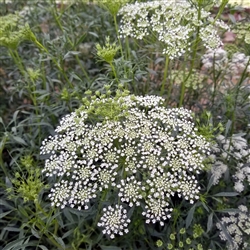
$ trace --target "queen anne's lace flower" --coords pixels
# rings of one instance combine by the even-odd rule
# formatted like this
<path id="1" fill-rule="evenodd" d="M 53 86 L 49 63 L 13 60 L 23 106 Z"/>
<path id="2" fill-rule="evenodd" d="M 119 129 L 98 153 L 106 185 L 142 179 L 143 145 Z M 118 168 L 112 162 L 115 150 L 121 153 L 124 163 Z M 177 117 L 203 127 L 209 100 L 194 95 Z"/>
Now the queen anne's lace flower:
<path id="1" fill-rule="evenodd" d="M 128 229 L 127 229 L 129 222 L 130 224 L 130 219 L 127 218 L 127 213 L 126 209 L 123 208 L 123 206 L 116 205 L 115 208 L 108 206 L 108 208 L 103 208 L 103 212 L 104 212 L 103 216 L 100 218 L 100 222 L 98 224 L 99 227 L 103 227 L 103 234 L 105 234 L 109 235 L 112 240 L 115 236 L 115 234 L 123 235 L 124 233 L 128 233 Z"/>
<path id="2" fill-rule="evenodd" d="M 249 240 L 248 243 L 243 239 L 248 239 L 250 234 L 250 215 L 247 207 L 243 205 L 241 205 L 237 208 L 239 208 L 239 212 L 228 212 L 229 216 L 227 217 L 222 217 L 221 222 L 217 223 L 216 225 L 217 227 L 220 231 L 220 237 L 223 241 L 227 241 L 227 249 L 232 250 L 242 249 L 245 250 L 249 249 Z M 231 238 L 231 242 L 227 240 L 229 239 L 228 238 L 225 233 L 226 232 L 222 229 L 222 225 L 223 225 L 227 232 L 227 233 Z"/>
<path id="3" fill-rule="evenodd" d="M 122 15 L 120 30 L 120 36 L 123 37 L 129 36 L 140 40 L 145 38 L 152 33 L 155 38 L 163 44 L 163 53 L 167 55 L 172 59 L 176 57 L 180 57 L 184 52 L 190 50 L 192 38 L 195 32 L 199 29 L 199 36 L 207 49 L 215 49 L 222 45 L 221 39 L 217 33 L 218 28 L 228 29 L 229 27 L 222 21 L 215 21 L 211 16 L 208 20 L 210 13 L 202 9 L 198 20 L 198 11 L 187 1 L 149 1 L 151 2 L 141 3 L 136 2 L 133 4 L 127 4 L 120 10 L 118 14 Z M 207 25 L 207 20 L 210 23 Z"/>
<path id="4" fill-rule="evenodd" d="M 227 162 L 235 162 L 235 166 L 233 167 L 233 171 L 232 175 L 234 182 L 234 188 L 238 193 L 243 192 L 247 183 L 250 184 L 250 169 L 249 165 L 250 161 L 250 149 L 247 141 L 244 137 L 243 138 L 244 134 L 235 134 L 230 138 L 225 138 L 222 134 L 217 137 L 218 144 L 221 146 L 216 148 L 212 150 L 221 157 L 224 158 L 223 161 L 214 159 L 214 162 L 211 169 L 211 173 L 213 177 L 213 183 L 214 185 L 218 183 L 223 174 L 231 169 L 227 166 Z"/>
<path id="5" fill-rule="evenodd" d="M 165 220 L 171 216 L 170 198 L 176 194 L 183 198 L 191 203 L 198 199 L 199 187 L 195 176 L 204 168 L 203 160 L 209 150 L 209 145 L 203 137 L 196 134 L 191 112 L 183 108 L 167 109 L 163 106 L 163 99 L 156 96 L 139 97 L 135 96 L 124 96 L 126 97 L 104 98 L 96 99 L 78 110 L 64 117 L 56 129 L 57 135 L 48 137 L 41 145 L 41 154 L 48 155 L 43 171 L 50 177 L 56 177 L 60 180 L 51 190 L 49 197 L 54 206 L 63 208 L 67 205 L 73 208 L 82 209 L 88 209 L 99 196 L 103 199 L 111 195 L 120 204 L 113 208 L 109 207 L 104 214 L 99 225 L 104 228 L 103 232 L 113 238 L 115 234 L 122 234 L 126 227 L 120 222 L 129 223 L 123 208 L 128 207 L 141 206 L 147 223 L 154 223 L 159 222 L 162 226 Z"/>

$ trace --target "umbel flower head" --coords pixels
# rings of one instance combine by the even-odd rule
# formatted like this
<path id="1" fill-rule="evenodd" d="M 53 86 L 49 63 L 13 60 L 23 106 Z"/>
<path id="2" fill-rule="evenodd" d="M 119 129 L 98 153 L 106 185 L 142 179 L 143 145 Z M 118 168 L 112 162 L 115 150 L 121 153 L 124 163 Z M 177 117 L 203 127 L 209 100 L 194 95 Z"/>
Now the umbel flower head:
<path id="1" fill-rule="evenodd" d="M 249 244 L 250 226 L 250 214 L 248 209 L 249 208 L 244 205 L 239 205 L 238 208 L 238 212 L 228 212 L 228 216 L 226 216 L 222 217 L 220 222 L 216 223 L 217 228 L 221 231 L 219 235 L 221 239 L 222 240 L 227 242 L 226 248 L 230 250 L 236 250 L 241 249 L 245 250 L 249 249 L 250 243 Z M 228 238 L 231 238 L 231 241 L 228 240 Z"/>
<path id="2" fill-rule="evenodd" d="M 102 60 L 110 64 L 111 63 L 112 63 L 114 58 L 116 54 L 119 49 L 119 46 L 118 46 L 114 43 L 111 44 L 110 42 L 110 38 L 108 37 L 106 37 L 105 45 L 102 48 L 101 46 L 98 42 L 98 44 L 96 44 L 97 56 Z"/>
<path id="3" fill-rule="evenodd" d="M 167 55 L 172 59 L 181 56 L 185 51 L 189 51 L 191 46 L 191 42 L 194 36 L 197 36 L 197 30 L 199 30 L 199 38 L 207 49 L 215 49 L 221 46 L 222 42 L 217 32 L 217 28 L 228 29 L 228 27 L 223 21 L 215 21 L 211 16 L 209 19 L 210 13 L 202 9 L 199 16 L 196 8 L 186 1 L 153 1 L 142 3 L 137 2 L 133 4 L 127 4 L 117 13 L 122 16 L 120 30 L 120 36 L 125 37 L 129 36 L 139 40 L 146 38 L 148 35 L 153 36 L 163 45 L 163 53 Z"/>
<path id="4" fill-rule="evenodd" d="M 18 45 L 23 41 L 25 40 L 29 40 L 33 42 L 36 42 L 36 38 L 34 34 L 27 23 L 22 25 L 20 25 L 21 17 L 17 15 L 11 14 L 1 17 L 0 18 L 0 24 L 1 22 L 0 31 L 0 46 L 4 46 L 9 48 L 12 49 L 17 49 Z"/>
<path id="5" fill-rule="evenodd" d="M 155 96 L 134 96 L 127 93 L 118 91 L 114 98 L 102 96 L 88 101 L 79 109 L 63 118 L 56 130 L 56 134 L 43 141 L 41 148 L 41 155 L 48 155 L 44 170 L 47 176 L 56 177 L 58 181 L 51 190 L 49 197 L 54 206 L 62 208 L 66 206 L 75 207 L 79 209 L 87 209 L 92 206 L 94 202 L 99 202 L 98 197 L 110 199 L 110 207 L 105 201 L 103 215 L 97 226 L 104 227 L 103 232 L 113 238 L 115 234 L 121 235 L 128 232 L 128 226 L 130 219 L 126 213 L 133 207 L 143 209 L 142 215 L 147 223 L 159 223 L 163 225 L 166 220 L 170 218 L 172 209 L 169 202 L 175 194 L 193 204 L 199 197 L 199 188 L 196 176 L 204 168 L 203 160 L 209 150 L 209 145 L 203 137 L 197 134 L 190 111 L 182 108 L 167 109 L 163 105 L 163 98 Z"/>

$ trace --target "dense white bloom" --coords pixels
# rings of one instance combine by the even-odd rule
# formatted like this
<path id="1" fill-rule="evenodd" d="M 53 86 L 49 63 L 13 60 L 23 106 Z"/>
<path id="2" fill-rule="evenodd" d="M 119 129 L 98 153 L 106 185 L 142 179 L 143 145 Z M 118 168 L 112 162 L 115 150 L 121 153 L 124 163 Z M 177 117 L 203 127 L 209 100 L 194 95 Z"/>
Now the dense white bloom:
<path id="1" fill-rule="evenodd" d="M 227 171 L 230 171 L 229 167 L 226 164 L 226 162 L 235 162 L 235 166 L 233 168 L 233 172 L 232 176 L 234 180 L 234 189 L 238 192 L 244 192 L 245 186 L 250 184 L 250 165 L 249 167 L 250 159 L 250 149 L 249 145 L 247 141 L 243 136 L 245 134 L 235 134 L 230 138 L 225 138 L 222 134 L 217 137 L 218 144 L 221 146 L 219 152 L 217 147 L 216 150 L 212 150 L 221 157 L 224 158 L 224 162 L 217 160 L 213 163 L 211 170 L 212 175 L 214 179 L 212 184 L 217 184 L 222 175 Z"/>
<path id="2" fill-rule="evenodd" d="M 235 182 L 235 186 L 234 186 L 236 191 L 240 192 L 244 191 L 245 185 L 244 186 L 244 181 L 246 181 L 250 186 L 250 168 L 249 164 L 238 164 L 237 166 L 237 170 L 234 176 L 233 174 L 233 178 L 234 177 L 236 181 Z M 248 150 L 248 154 L 250 154 L 250 150 Z"/>
<path id="3" fill-rule="evenodd" d="M 211 169 L 211 171 L 213 178 L 213 183 L 214 185 L 218 184 L 220 179 L 222 176 L 228 169 L 227 165 L 220 161 L 216 161 L 213 165 Z"/>
<path id="4" fill-rule="evenodd" d="M 128 202 L 130 207 L 132 207 L 135 203 L 138 207 L 140 204 L 139 200 L 143 199 L 142 198 L 142 195 L 140 194 L 140 190 L 145 190 L 145 187 L 141 187 L 141 182 L 137 181 L 134 176 L 130 176 L 132 177 L 129 177 L 125 180 L 121 179 L 121 184 L 118 184 L 117 187 L 119 190 L 118 196 L 121 197 L 121 201 L 124 202 Z"/>
<path id="5" fill-rule="evenodd" d="M 217 227 L 220 231 L 220 237 L 223 241 L 227 241 L 227 249 L 232 250 L 244 249 L 243 250 L 249 249 L 249 240 L 248 243 L 243 239 L 248 239 L 248 238 L 250 234 L 250 215 L 246 206 L 242 205 L 238 206 L 239 211 L 237 212 L 230 212 L 228 217 L 222 217 L 220 223 L 219 221 L 216 225 Z M 231 236 L 232 242 L 229 242 L 222 228 L 222 224 L 224 226 L 227 231 L 228 235 Z"/>
<path id="6" fill-rule="evenodd" d="M 130 219 L 127 218 L 127 210 L 123 208 L 123 206 L 116 205 L 115 208 L 108 206 L 108 208 L 103 208 L 103 212 L 104 212 L 103 216 L 100 218 L 100 222 L 98 224 L 99 227 L 103 227 L 103 234 L 105 234 L 109 235 L 111 239 L 115 238 L 115 234 L 123 235 L 124 233 L 128 233 L 129 230 L 127 229 L 129 222 L 130 224 Z"/>
<path id="7" fill-rule="evenodd" d="M 168 208 L 169 203 L 162 199 L 155 199 L 150 196 L 149 196 L 147 201 L 146 199 L 146 204 L 145 209 L 146 211 L 142 213 L 146 218 L 146 223 L 150 223 L 151 222 L 153 223 L 160 222 L 160 225 L 164 226 L 164 220 L 171 217 L 172 208 Z"/>
<path id="8" fill-rule="evenodd" d="M 180 57 L 186 51 L 190 50 L 192 38 L 194 34 L 197 30 L 198 26 L 200 31 L 199 35 L 206 48 L 215 49 L 222 45 L 221 40 L 217 33 L 217 28 L 228 29 L 228 26 L 222 21 L 218 21 L 214 22 L 213 18 L 208 19 L 210 13 L 202 9 L 200 19 L 198 19 L 198 14 L 197 9 L 192 6 L 188 1 L 149 1 L 151 2 L 141 3 L 136 2 L 133 4 L 128 4 L 121 8 L 118 14 L 122 15 L 120 30 L 120 36 L 123 37 L 129 36 L 140 40 L 145 38 L 152 33 L 157 40 L 163 44 L 163 53 L 167 55 L 172 59 L 176 57 Z M 207 25 L 207 20 L 210 23 Z"/>
<path id="9" fill-rule="evenodd" d="M 196 177 L 204 168 L 203 161 L 210 149 L 209 143 L 201 136 L 196 134 L 196 129 L 192 120 L 191 111 L 181 108 L 168 109 L 163 106 L 163 99 L 156 96 L 124 96 L 126 97 L 97 99 L 86 106 L 64 117 L 56 129 L 57 134 L 49 137 L 42 143 L 41 154 L 48 156 L 43 171 L 50 177 L 56 177 L 58 181 L 51 190 L 50 197 L 52 205 L 63 208 L 67 205 L 79 209 L 88 209 L 98 197 L 110 197 L 118 203 L 120 207 L 113 208 L 109 207 L 105 212 L 99 225 L 104 228 L 103 232 L 113 238 L 115 234 L 121 234 L 125 232 L 120 219 L 123 218 L 128 224 L 123 207 L 129 209 L 135 206 L 141 206 L 147 223 L 154 223 L 159 222 L 162 226 L 165 220 L 170 217 L 172 209 L 169 200 L 176 194 L 191 203 L 199 198 L 199 187 Z M 113 214 L 115 219 L 111 219 Z"/>

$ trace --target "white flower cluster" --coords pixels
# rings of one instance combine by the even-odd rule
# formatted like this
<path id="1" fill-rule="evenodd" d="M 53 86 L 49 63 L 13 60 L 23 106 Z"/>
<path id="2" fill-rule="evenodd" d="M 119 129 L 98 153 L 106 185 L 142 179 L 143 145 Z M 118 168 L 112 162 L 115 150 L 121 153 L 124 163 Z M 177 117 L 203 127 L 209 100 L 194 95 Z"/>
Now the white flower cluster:
<path id="1" fill-rule="evenodd" d="M 222 135 L 220 135 L 216 138 L 221 149 L 217 148 L 213 149 L 214 153 L 218 154 L 223 158 L 220 160 L 216 160 L 212 166 L 211 171 L 213 178 L 213 185 L 218 184 L 219 180 L 226 171 L 229 171 L 229 167 L 226 164 L 226 162 L 235 162 L 236 166 L 233 167 L 235 172 L 233 176 L 235 182 L 234 187 L 237 192 L 243 192 L 245 187 L 244 182 L 250 184 L 250 165 L 249 167 L 250 159 L 250 148 L 245 138 L 243 138 L 244 134 L 235 134 L 230 138 L 226 138 Z"/>
<path id="2" fill-rule="evenodd" d="M 222 162 L 218 160 L 218 161 L 215 162 L 212 167 L 211 170 L 212 175 L 213 179 L 213 185 L 215 185 L 219 183 L 219 181 L 223 174 L 225 174 L 225 173 L 228 169 L 227 165 Z"/>
<path id="3" fill-rule="evenodd" d="M 123 206 L 116 205 L 115 208 L 108 206 L 108 208 L 103 208 L 104 214 L 100 219 L 100 221 L 97 225 L 104 228 L 103 233 L 104 234 L 110 235 L 111 239 L 115 238 L 115 234 L 123 235 L 125 233 L 123 232 L 128 233 L 128 229 L 127 229 L 129 222 L 130 224 L 130 219 L 127 218 L 127 210 L 123 208 Z"/>
<path id="4" fill-rule="evenodd" d="M 43 141 L 41 148 L 41 155 L 48 155 L 43 171 L 50 177 L 58 177 L 59 182 L 52 188 L 49 196 L 54 206 L 63 208 L 67 205 L 72 207 L 88 209 L 98 196 L 109 193 L 120 206 L 115 208 L 105 209 L 101 221 L 98 225 L 105 228 L 103 232 L 109 234 L 112 239 L 116 233 L 121 234 L 128 231 L 124 223 L 129 223 L 124 211 L 121 206 L 129 208 L 140 205 L 144 210 L 142 214 L 146 217 L 146 223 L 154 223 L 158 222 L 163 226 L 165 220 L 169 218 L 172 210 L 169 206 L 169 200 L 176 194 L 193 204 L 199 197 L 199 187 L 195 176 L 204 168 L 203 161 L 209 151 L 210 145 L 202 136 L 197 135 L 192 118 L 191 111 L 182 108 L 166 109 L 163 105 L 164 99 L 156 96 L 127 96 L 125 97 L 98 99 L 90 103 L 88 107 L 82 108 L 64 117 L 56 130 L 57 134 Z M 122 111 L 114 117 L 115 110 L 119 111 L 122 106 Z M 98 104 L 104 117 L 99 112 Z"/>
<path id="5" fill-rule="evenodd" d="M 238 206 L 239 212 L 228 212 L 229 216 L 227 217 L 222 217 L 221 222 L 216 224 L 217 227 L 220 231 L 220 237 L 223 241 L 227 241 L 227 249 L 232 250 L 236 250 L 241 249 L 245 250 L 249 249 L 250 243 L 249 239 L 248 241 L 244 240 L 249 238 L 250 232 L 250 215 L 247 207 L 243 205 Z M 232 242 L 228 241 L 228 238 L 224 231 L 222 227 L 222 224 L 226 230 L 227 234 L 232 237 Z"/>
<path id="6" fill-rule="evenodd" d="M 246 72 L 250 72 L 250 60 L 249 62 L 250 57 L 245 55 L 244 53 L 235 52 L 229 60 L 228 55 L 228 54 L 224 49 L 220 48 L 219 48 L 215 50 L 209 50 L 203 55 L 202 60 L 203 67 L 206 69 L 215 69 L 216 71 L 220 71 L 224 70 L 227 74 L 234 75 L 238 75 L 242 73 L 245 69 L 246 67 Z"/>
<path id="7" fill-rule="evenodd" d="M 217 32 L 217 28 L 230 29 L 223 21 L 216 21 L 214 24 L 214 20 L 212 17 L 208 20 L 210 13 L 202 9 L 199 18 L 198 13 L 196 8 L 192 7 L 188 1 L 149 1 L 151 2 L 142 3 L 136 2 L 133 4 L 128 4 L 121 8 L 118 14 L 122 15 L 120 30 L 120 36 L 125 37 L 129 36 L 140 40 L 152 34 L 159 41 L 163 43 L 164 48 L 163 53 L 167 55 L 172 59 L 181 56 L 186 51 L 190 50 L 192 39 L 193 41 L 193 36 L 199 26 L 200 32 L 199 36 L 205 47 L 209 49 L 215 49 L 221 46 L 222 42 Z"/>

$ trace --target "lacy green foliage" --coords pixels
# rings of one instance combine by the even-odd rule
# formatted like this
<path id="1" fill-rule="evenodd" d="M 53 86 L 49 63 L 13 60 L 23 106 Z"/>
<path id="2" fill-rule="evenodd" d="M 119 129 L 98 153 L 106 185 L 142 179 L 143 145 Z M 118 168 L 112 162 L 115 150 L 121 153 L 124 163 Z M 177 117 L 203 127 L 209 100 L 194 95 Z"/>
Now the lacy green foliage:
<path id="1" fill-rule="evenodd" d="M 12 14 L 8 14 L 10 15 L 0 17 L 0 24 L 1 22 L 0 31 L 0 45 L 11 49 L 16 50 L 18 46 L 22 41 L 29 40 L 33 42 L 36 42 L 36 38 L 32 31 L 27 23 L 26 24 L 22 24 L 21 17 L 17 15 Z"/>
<path id="2" fill-rule="evenodd" d="M 250 45 L 250 23 L 246 22 L 242 22 L 240 23 L 236 23 L 236 24 L 233 30 L 232 31 L 236 34 L 238 39 L 241 41 L 245 42 L 246 44 Z"/>
<path id="3" fill-rule="evenodd" d="M 87 91 L 86 94 L 90 96 L 82 99 L 83 105 L 83 106 L 79 108 L 76 112 L 79 114 L 83 111 L 88 113 L 89 119 L 90 121 L 94 122 L 108 120 L 118 120 L 123 118 L 127 114 L 128 106 L 127 106 L 125 101 L 121 99 L 121 97 L 125 97 L 129 95 L 129 91 L 125 90 L 122 90 L 123 86 L 119 84 L 119 88 L 116 92 L 116 94 L 114 98 L 110 98 L 111 93 L 109 84 L 105 86 L 106 90 L 106 94 L 101 94 L 98 90 L 93 96 L 91 91 Z"/>
<path id="4" fill-rule="evenodd" d="M 8 188 L 7 191 L 9 194 L 9 198 L 11 199 L 17 196 L 21 197 L 23 199 L 24 203 L 29 201 L 33 201 L 34 203 L 38 203 L 38 200 L 40 192 L 46 188 L 46 187 L 41 180 L 41 171 L 38 167 L 37 169 L 35 165 L 36 164 L 33 159 L 32 156 L 29 155 L 24 157 L 20 159 L 21 166 L 24 170 L 21 172 L 16 172 L 15 174 L 15 178 L 11 180 L 13 184 L 13 188 Z"/>
<path id="5" fill-rule="evenodd" d="M 208 141 L 212 141 L 215 139 L 216 135 L 216 134 L 220 134 L 224 131 L 224 127 L 220 122 L 216 127 L 214 123 L 213 122 L 213 118 L 211 112 L 206 111 L 204 112 L 203 112 L 199 118 L 196 118 L 196 124 L 198 131 L 198 133 L 205 137 Z"/>
<path id="6" fill-rule="evenodd" d="M 227 53 L 229 59 L 231 59 L 233 55 L 234 54 L 238 52 L 242 52 L 243 54 L 244 50 L 243 49 L 235 44 L 228 43 L 224 45 L 224 48 Z"/>
<path id="7" fill-rule="evenodd" d="M 201 89 L 203 87 L 203 83 L 204 81 L 207 77 L 200 72 L 194 69 L 193 68 L 191 75 L 189 71 L 189 70 L 186 69 L 185 71 L 177 70 L 172 70 L 171 73 L 171 80 L 175 83 L 179 85 L 186 79 L 185 84 L 186 88 L 192 89 L 195 90 Z M 188 74 L 190 76 L 187 78 Z"/>

